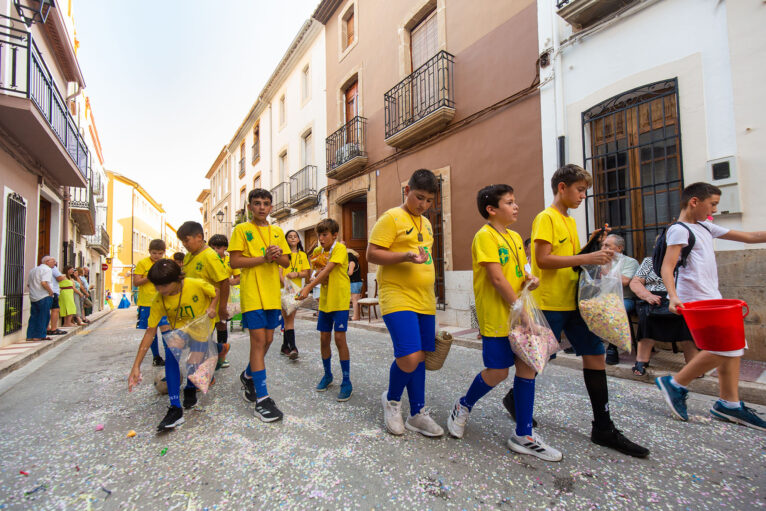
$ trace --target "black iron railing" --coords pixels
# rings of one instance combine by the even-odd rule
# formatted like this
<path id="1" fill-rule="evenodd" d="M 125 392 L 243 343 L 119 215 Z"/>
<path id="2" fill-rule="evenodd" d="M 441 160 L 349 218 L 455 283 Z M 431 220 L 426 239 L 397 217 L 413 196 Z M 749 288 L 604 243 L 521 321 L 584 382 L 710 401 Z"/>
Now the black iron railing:
<path id="1" fill-rule="evenodd" d="M 414 71 L 390 90 L 384 95 L 385 111 L 385 137 L 389 138 L 405 128 L 427 116 L 441 107 L 447 107 L 454 108 L 454 56 L 445 51 L 441 51 Z"/>
<path id="2" fill-rule="evenodd" d="M 88 236 L 86 238 L 88 248 L 92 248 L 97 250 L 103 255 L 108 255 L 110 246 L 110 238 L 106 229 L 101 225 L 94 235 Z"/>
<path id="3" fill-rule="evenodd" d="M 59 91 L 45 62 L 31 35 L 25 31 L 8 26 L 9 21 L 17 21 L 0 14 L 0 91 L 7 94 L 22 96 L 32 100 L 85 178 L 86 177 L 89 159 L 89 151 L 84 139 L 79 132 L 77 124 L 67 108 L 64 98 Z"/>
<path id="4" fill-rule="evenodd" d="M 329 172 L 358 156 L 367 157 L 366 146 L 365 148 L 367 119 L 363 117 L 356 116 L 326 139 L 327 163 L 327 171 Z"/>
<path id="5" fill-rule="evenodd" d="M 273 212 L 278 212 L 289 208 L 289 202 L 290 186 L 288 182 L 284 182 L 271 189 L 272 198 Z"/>
<path id="6" fill-rule="evenodd" d="M 317 167 L 314 165 L 308 165 L 290 177 L 290 203 L 294 204 L 307 198 L 316 198 L 318 191 L 318 184 Z"/>
<path id="7" fill-rule="evenodd" d="M 24 287 L 24 277 L 25 273 L 24 262 L 26 223 L 26 205 L 23 198 L 14 192 L 7 196 L 6 213 L 5 238 L 4 287 L 5 303 L 3 335 L 8 335 L 21 329 Z"/>

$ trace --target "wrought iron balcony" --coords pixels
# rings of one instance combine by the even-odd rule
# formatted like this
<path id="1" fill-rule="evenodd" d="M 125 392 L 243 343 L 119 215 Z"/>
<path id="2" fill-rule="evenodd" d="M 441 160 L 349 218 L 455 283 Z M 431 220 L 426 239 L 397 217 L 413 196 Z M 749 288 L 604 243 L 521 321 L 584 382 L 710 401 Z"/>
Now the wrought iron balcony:
<path id="1" fill-rule="evenodd" d="M 326 139 L 327 176 L 332 178 L 339 179 L 349 176 L 366 165 L 368 160 L 366 149 L 366 134 L 367 118 L 356 116 Z"/>
<path id="2" fill-rule="evenodd" d="M 75 187 L 70 187 L 69 191 L 70 197 L 70 212 L 72 219 L 76 224 L 82 235 L 93 235 L 96 233 L 95 222 L 96 217 L 95 204 L 92 188 L 90 184 L 83 188 Z"/>
<path id="3" fill-rule="evenodd" d="M 64 97 L 57 88 L 52 75 L 30 33 L 12 27 L 13 19 L 0 15 L 0 124 L 64 186 L 85 186 L 89 161 L 89 151 L 84 139 L 79 132 L 77 123 L 68 110 Z"/>
<path id="4" fill-rule="evenodd" d="M 290 201 L 289 203 L 290 185 L 288 182 L 284 182 L 271 189 L 273 209 L 272 207 L 271 217 L 280 218 L 289 215 L 290 211 Z"/>
<path id="5" fill-rule="evenodd" d="M 292 208 L 299 209 L 310 207 L 318 203 L 318 182 L 317 167 L 313 165 L 308 165 L 290 177 L 290 204 Z"/>
<path id="6" fill-rule="evenodd" d="M 251 146 L 252 154 L 252 164 L 256 163 L 260 156 L 259 149 L 260 149 L 260 145 L 258 141 L 257 141 Z"/>
<path id="7" fill-rule="evenodd" d="M 558 15 L 576 28 L 585 28 L 621 10 L 627 6 L 635 2 L 635 0 L 555 0 L 558 11 Z"/>
<path id="8" fill-rule="evenodd" d="M 455 113 L 454 88 L 454 56 L 445 51 L 441 51 L 414 71 L 384 95 L 385 111 L 385 142 L 392 146 L 402 148 L 407 147 L 439 131 L 451 121 Z"/>
<path id="9" fill-rule="evenodd" d="M 95 250 L 104 256 L 108 256 L 110 247 L 110 238 L 108 233 L 104 227 L 100 226 L 96 233 L 86 238 L 87 247 Z"/>

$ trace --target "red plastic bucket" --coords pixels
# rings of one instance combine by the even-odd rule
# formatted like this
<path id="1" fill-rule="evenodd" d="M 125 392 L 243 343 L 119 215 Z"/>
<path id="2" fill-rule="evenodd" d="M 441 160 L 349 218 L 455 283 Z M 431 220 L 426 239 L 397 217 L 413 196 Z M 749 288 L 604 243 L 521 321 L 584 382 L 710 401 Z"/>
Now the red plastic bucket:
<path id="1" fill-rule="evenodd" d="M 735 299 L 716 299 L 685 303 L 678 309 L 684 318 L 695 343 L 699 349 L 710 351 L 733 351 L 745 348 L 744 317 L 748 315 L 749 309 L 746 301 Z"/>

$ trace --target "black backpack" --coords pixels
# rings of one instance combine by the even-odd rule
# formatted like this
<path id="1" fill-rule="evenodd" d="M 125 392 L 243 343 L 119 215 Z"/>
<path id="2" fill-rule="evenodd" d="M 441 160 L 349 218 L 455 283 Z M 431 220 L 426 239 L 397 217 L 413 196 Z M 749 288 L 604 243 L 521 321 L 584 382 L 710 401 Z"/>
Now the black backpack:
<path id="1" fill-rule="evenodd" d="M 658 238 L 653 251 L 652 262 L 653 269 L 656 274 L 661 277 L 661 270 L 667 249 L 666 234 L 668 229 L 673 225 L 681 225 L 689 232 L 688 243 L 685 247 L 682 247 L 679 261 L 674 268 L 674 278 L 677 277 L 679 267 L 685 267 L 687 259 L 693 248 L 696 242 L 696 237 L 691 229 L 684 222 L 675 222 L 664 228 Z M 697 224 L 710 231 L 704 224 L 698 223 Z"/>

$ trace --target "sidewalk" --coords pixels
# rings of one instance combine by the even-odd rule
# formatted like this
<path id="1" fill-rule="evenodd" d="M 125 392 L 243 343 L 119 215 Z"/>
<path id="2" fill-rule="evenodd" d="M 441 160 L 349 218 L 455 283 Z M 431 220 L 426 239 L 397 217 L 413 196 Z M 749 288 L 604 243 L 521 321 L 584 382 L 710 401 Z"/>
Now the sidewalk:
<path id="1" fill-rule="evenodd" d="M 606 372 L 610 376 L 653 384 L 656 377 L 677 371 L 684 365 L 683 353 L 663 350 L 654 353 L 644 376 L 636 376 L 631 372 L 635 361 L 635 354 L 620 353 L 620 363 L 613 366 L 606 365 Z M 766 362 L 742 360 L 740 372 L 740 382 L 739 387 L 740 397 L 744 402 L 766 405 Z M 439 328 L 453 335 L 453 343 L 461 346 L 481 350 L 481 341 L 477 338 L 478 330 L 443 325 Z M 702 378 L 695 380 L 689 387 L 690 391 L 713 396 L 718 396 L 718 380 L 714 369 Z M 380 319 L 374 319 L 370 322 L 366 319 L 358 321 L 349 321 L 349 326 L 383 333 L 387 332 L 384 322 Z M 581 361 L 573 354 L 567 354 L 561 350 L 552 363 L 574 369 L 582 369 Z M 296 318 L 313 321 L 317 321 L 312 311 L 300 309 Z"/>
<path id="2" fill-rule="evenodd" d="M 39 341 L 31 342 L 23 341 L 0 348 L 0 379 L 6 376 L 11 372 L 22 367 L 47 351 L 78 334 L 93 326 L 109 314 L 112 310 L 103 310 L 92 314 L 87 318 L 92 322 L 87 325 L 71 327 L 67 328 L 63 327 L 58 327 L 66 332 L 65 334 L 53 336 L 51 341 Z"/>

